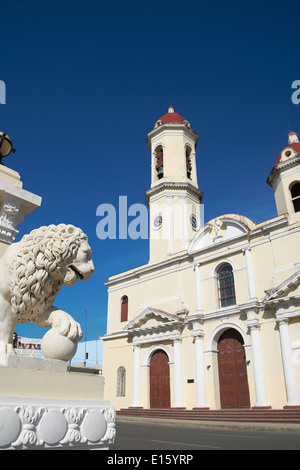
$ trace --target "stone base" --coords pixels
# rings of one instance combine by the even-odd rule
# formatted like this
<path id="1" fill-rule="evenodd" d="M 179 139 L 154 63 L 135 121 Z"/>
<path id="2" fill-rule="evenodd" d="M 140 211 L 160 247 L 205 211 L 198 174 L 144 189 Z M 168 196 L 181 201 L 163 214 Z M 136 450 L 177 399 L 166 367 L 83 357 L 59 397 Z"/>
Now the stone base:
<path id="1" fill-rule="evenodd" d="M 103 400 L 104 376 L 84 374 L 77 372 L 68 372 L 68 365 L 65 361 L 49 360 L 31 357 L 9 356 L 3 355 L 0 360 L 0 449 L 108 449 L 109 444 L 114 442 L 115 434 L 115 410 L 109 406 L 109 402 Z"/>
<path id="2" fill-rule="evenodd" d="M 66 361 L 58 360 L 52 360 L 41 358 L 15 354 L 11 355 L 4 354 L 0 354 L 0 367 L 7 367 L 20 368 L 40 370 L 47 370 L 53 372 L 68 372 L 68 364 Z"/>
<path id="3" fill-rule="evenodd" d="M 0 358 L 2 365 L 0 367 L 0 396 L 10 396 L 42 398 L 80 400 L 103 400 L 104 392 L 104 376 L 96 375 L 83 374 L 79 372 L 68 372 L 68 363 L 64 361 L 53 360 L 15 355 L 5 355 Z M 6 361 L 6 366 L 3 365 Z"/>
<path id="4" fill-rule="evenodd" d="M 267 405 L 265 406 L 254 406 L 250 409 L 257 410 L 272 409 L 272 406 L 271 405 Z"/>

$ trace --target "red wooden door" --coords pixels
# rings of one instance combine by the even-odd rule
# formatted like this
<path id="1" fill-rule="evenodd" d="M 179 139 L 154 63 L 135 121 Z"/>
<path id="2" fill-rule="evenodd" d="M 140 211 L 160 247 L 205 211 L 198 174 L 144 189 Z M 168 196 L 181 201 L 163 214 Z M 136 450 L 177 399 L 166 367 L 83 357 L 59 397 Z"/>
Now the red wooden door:
<path id="1" fill-rule="evenodd" d="M 235 329 L 230 329 L 221 335 L 218 344 L 218 354 L 219 376 L 220 388 L 221 408 L 246 408 L 250 407 L 250 402 L 245 353 L 243 345 L 243 340 L 240 334 Z"/>
<path id="2" fill-rule="evenodd" d="M 153 353 L 151 358 L 150 365 L 150 408 L 170 408 L 170 383 L 169 362 L 167 354 L 163 350 L 158 350 Z"/>

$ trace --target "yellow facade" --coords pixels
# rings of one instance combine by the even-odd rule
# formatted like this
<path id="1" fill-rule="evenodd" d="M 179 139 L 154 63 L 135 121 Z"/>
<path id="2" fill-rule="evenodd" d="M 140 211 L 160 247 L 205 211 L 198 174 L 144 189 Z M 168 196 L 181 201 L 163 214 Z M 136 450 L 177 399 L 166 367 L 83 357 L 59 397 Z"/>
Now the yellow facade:
<path id="1" fill-rule="evenodd" d="M 150 210 L 150 225 L 155 214 L 162 213 L 163 226 L 153 229 L 156 239 L 150 234 L 150 260 L 147 264 L 111 277 L 107 282 L 108 290 L 107 332 L 103 339 L 103 374 L 105 378 L 105 396 L 116 409 L 132 407 L 151 408 L 155 402 L 162 408 L 166 402 L 153 399 L 154 393 L 169 393 L 170 408 L 198 408 L 216 409 L 234 407 L 280 408 L 300 406 L 299 388 L 300 374 L 300 251 L 300 212 L 295 212 L 290 193 L 291 184 L 300 180 L 300 154 L 292 151 L 292 168 L 276 163 L 268 181 L 274 189 L 277 207 L 286 207 L 286 212 L 279 211 L 278 217 L 256 224 L 245 216 L 234 214 L 224 214 L 201 226 L 192 226 L 190 215 L 194 214 L 199 222 L 202 194 L 197 187 L 195 155 L 193 161 L 194 177 L 186 178 L 184 141 L 180 142 L 178 135 L 194 136 L 194 153 L 197 140 L 187 121 L 169 122 L 162 120 L 156 128 L 148 134 L 148 146 L 152 153 L 152 187 L 147 193 Z M 159 351 L 168 363 L 168 387 L 158 392 L 159 384 L 154 372 L 154 354 Z M 164 145 L 164 166 L 168 167 L 166 178 L 156 179 L 153 149 L 157 142 Z M 121 298 L 128 297 L 128 321 L 121 321 Z M 167 237 L 156 235 L 168 222 Z M 178 215 L 174 209 L 170 217 L 170 208 L 178 208 Z M 229 274 L 221 275 L 225 268 Z M 175 166 L 170 170 L 171 160 Z"/>

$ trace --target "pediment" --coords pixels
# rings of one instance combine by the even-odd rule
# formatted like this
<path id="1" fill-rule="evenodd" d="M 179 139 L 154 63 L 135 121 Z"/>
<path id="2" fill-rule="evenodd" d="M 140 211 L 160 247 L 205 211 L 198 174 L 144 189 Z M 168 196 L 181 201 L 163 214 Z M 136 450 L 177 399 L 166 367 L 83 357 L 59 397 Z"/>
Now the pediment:
<path id="1" fill-rule="evenodd" d="M 151 329 L 164 326 L 182 324 L 182 319 L 176 315 L 170 314 L 161 310 L 155 309 L 149 307 L 132 320 L 123 330 L 130 331 L 138 329 L 143 328 Z"/>
<path id="2" fill-rule="evenodd" d="M 204 225 L 197 233 L 191 242 L 188 250 L 190 253 L 196 251 L 215 245 L 226 240 L 233 239 L 246 234 L 255 227 L 255 223 L 246 217 L 236 214 L 228 214 L 213 219 Z"/>
<path id="3" fill-rule="evenodd" d="M 285 297 L 290 293 L 296 289 L 300 284 L 300 270 L 297 270 L 296 272 L 276 287 L 273 288 L 265 291 L 266 295 L 264 299 L 264 301 L 268 301 L 269 302 L 273 300 L 275 301 L 280 298 Z"/>

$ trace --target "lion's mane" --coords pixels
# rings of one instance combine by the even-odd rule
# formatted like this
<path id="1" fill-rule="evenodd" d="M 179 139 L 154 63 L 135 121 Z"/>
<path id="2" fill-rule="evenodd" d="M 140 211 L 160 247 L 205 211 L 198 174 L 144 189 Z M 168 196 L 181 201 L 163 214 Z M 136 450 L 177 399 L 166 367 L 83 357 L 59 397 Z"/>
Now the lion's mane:
<path id="1" fill-rule="evenodd" d="M 60 224 L 41 227 L 24 236 L 15 246 L 18 247 L 10 268 L 10 278 L 9 283 L 13 315 L 18 323 L 25 323 L 37 320 L 52 304 L 56 296 L 63 284 L 64 277 L 67 268 L 66 264 L 75 257 L 82 241 L 87 239 L 86 235 L 78 228 L 71 225 Z"/>

